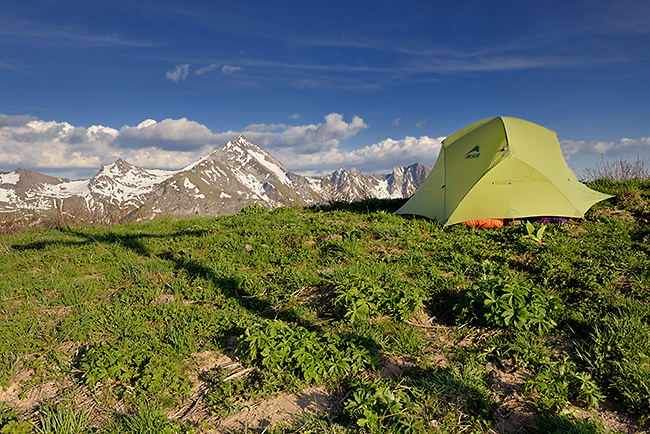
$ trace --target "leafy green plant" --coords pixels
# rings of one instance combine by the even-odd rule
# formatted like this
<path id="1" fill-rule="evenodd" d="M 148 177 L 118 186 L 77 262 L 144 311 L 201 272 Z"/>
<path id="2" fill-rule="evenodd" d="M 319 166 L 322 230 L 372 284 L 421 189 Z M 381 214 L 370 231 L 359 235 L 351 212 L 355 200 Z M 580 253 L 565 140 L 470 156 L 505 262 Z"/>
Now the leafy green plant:
<path id="1" fill-rule="evenodd" d="M 588 372 L 576 372 L 576 365 L 566 355 L 560 359 L 546 365 L 534 376 L 526 381 L 525 390 L 529 394 L 534 392 L 540 396 L 536 401 L 541 410 L 560 410 L 573 401 L 581 402 L 587 407 L 598 407 L 598 401 L 605 398 L 596 383 Z"/>
<path id="2" fill-rule="evenodd" d="M 530 239 L 540 244 L 543 242 L 543 236 L 546 229 L 546 225 L 541 225 L 536 231 L 534 226 L 531 222 L 527 221 L 526 222 L 525 226 L 527 234 L 521 237 L 524 239 Z"/>
<path id="3" fill-rule="evenodd" d="M 334 305 L 342 309 L 344 313 L 343 316 L 352 323 L 358 322 L 371 317 L 375 317 L 381 314 L 387 314 L 394 315 L 402 319 L 406 319 L 423 306 L 424 300 L 424 292 L 406 280 L 388 281 L 382 278 L 377 279 L 353 273 L 345 277 L 344 281 L 338 284 L 335 293 Z"/>
<path id="4" fill-rule="evenodd" d="M 4 401 L 0 401 L 0 434 L 27 434 L 31 433 L 34 426 L 30 422 L 19 419 L 16 411 L 8 406 Z"/>
<path id="5" fill-rule="evenodd" d="M 426 426 L 426 422 L 422 413 L 418 400 L 420 392 L 415 389 L 400 385 L 385 384 L 379 380 L 363 380 L 353 385 L 351 397 L 347 399 L 344 405 L 344 411 L 347 417 L 353 420 L 362 432 L 377 433 L 414 433 L 423 432 Z"/>
<path id="6" fill-rule="evenodd" d="M 550 314 L 557 308 L 557 299 L 552 295 L 543 293 L 539 290 L 499 278 L 476 282 L 472 284 L 462 299 L 455 307 L 457 318 L 464 321 L 476 321 L 480 324 L 486 324 L 499 327 L 523 330 L 534 330 L 540 333 L 547 333 L 557 325 Z"/>
<path id="7" fill-rule="evenodd" d="M 382 291 L 377 285 L 367 279 L 358 276 L 354 276 L 348 281 L 337 286 L 336 293 L 337 295 L 333 302 L 335 306 L 344 308 L 344 317 L 353 323 L 359 321 L 377 313 L 378 309 L 378 304 L 379 292 Z"/>
<path id="8" fill-rule="evenodd" d="M 81 357 L 80 366 L 84 373 L 84 381 L 91 387 L 100 382 L 115 381 L 124 387 L 134 387 L 136 391 L 152 397 L 163 396 L 169 394 L 174 397 L 186 396 L 189 388 L 185 376 L 182 371 L 182 364 L 178 363 L 177 356 L 169 346 L 161 345 L 149 346 L 130 340 L 120 342 L 104 341 L 88 349 Z"/>
<path id="9" fill-rule="evenodd" d="M 370 348 L 362 342 L 350 338 L 346 340 L 337 334 L 327 333 L 320 335 L 299 326 L 291 326 L 284 322 L 276 320 L 263 324 L 256 324 L 246 329 L 239 349 L 244 359 L 250 363 L 257 364 L 272 371 L 281 371 L 295 375 L 308 383 L 321 381 L 325 378 L 334 379 L 359 372 L 369 368 L 378 366 L 378 357 L 376 353 L 376 348 Z"/>

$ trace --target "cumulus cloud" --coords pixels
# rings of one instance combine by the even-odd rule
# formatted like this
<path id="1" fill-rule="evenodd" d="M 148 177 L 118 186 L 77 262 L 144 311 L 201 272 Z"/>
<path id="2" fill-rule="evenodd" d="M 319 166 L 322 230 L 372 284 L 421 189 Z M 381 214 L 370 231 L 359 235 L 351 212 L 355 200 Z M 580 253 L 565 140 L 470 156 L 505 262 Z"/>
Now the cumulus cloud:
<path id="1" fill-rule="evenodd" d="M 280 150 L 284 148 L 291 148 L 293 153 L 297 151 L 306 153 L 319 152 L 324 150 L 338 147 L 341 141 L 345 140 L 357 134 L 369 126 L 358 116 L 354 116 L 351 122 L 344 122 L 342 114 L 331 113 L 326 116 L 324 123 L 295 126 L 289 126 L 282 124 L 255 124 L 245 128 L 243 132 L 245 136 L 260 146 L 276 150 Z"/>
<path id="2" fill-rule="evenodd" d="M 166 72 L 166 78 L 167 78 L 175 82 L 178 82 L 184 80 L 188 77 L 189 73 L 189 64 L 182 64 L 177 66 L 172 70 Z"/>
<path id="3" fill-rule="evenodd" d="M 207 127 L 194 121 L 190 121 L 186 118 L 182 118 L 177 120 L 171 119 L 166 119 L 160 122 L 150 119 L 141 122 L 138 126 L 134 127 L 125 126 L 121 128 L 118 140 L 116 140 L 116 145 L 128 148 L 132 147 L 151 146 L 157 147 L 168 150 L 190 151 L 210 143 L 214 143 L 215 138 L 213 134 Z"/>
<path id="4" fill-rule="evenodd" d="M 621 138 L 618 142 L 610 141 L 579 141 L 563 140 L 560 143 L 564 156 L 567 160 L 577 157 L 592 154 L 613 158 L 618 158 L 622 156 L 630 156 L 638 154 L 642 155 L 646 155 L 650 154 L 650 137 L 637 139 Z"/>
<path id="5" fill-rule="evenodd" d="M 178 169 L 209 153 L 227 140 L 223 135 L 213 135 L 207 127 L 184 118 L 176 120 L 166 119 L 160 122 L 150 119 L 144 121 L 135 127 L 124 126 L 120 130 L 99 125 L 88 127 L 75 127 L 66 122 L 32 120 L 26 123 L 14 119 L 10 122 L 5 121 L 0 130 L 0 170 L 9 171 L 21 167 L 48 173 L 67 171 L 64 177 L 76 172 L 82 177 L 90 177 L 104 164 L 110 163 L 120 157 L 141 167 L 154 168 Z M 236 138 L 236 133 L 230 133 L 228 139 Z"/>
<path id="6" fill-rule="evenodd" d="M 394 139 L 390 138 L 356 150 L 348 151 L 336 148 L 332 148 L 309 154 L 294 154 L 281 150 L 278 155 L 286 166 L 299 173 L 328 173 L 339 167 L 349 168 L 354 167 L 366 173 L 387 173 L 395 166 L 404 166 L 419 162 L 431 167 L 435 161 L 440 150 L 441 144 L 444 137 L 434 138 L 423 136 L 418 138 L 408 136 L 403 139 Z"/>
<path id="7" fill-rule="evenodd" d="M 21 167 L 48 173 L 65 171 L 78 173 L 84 177 L 93 175 L 101 165 L 122 158 L 141 167 L 154 168 L 177 169 L 195 161 L 243 133 L 255 143 L 271 151 L 289 149 L 293 155 L 336 149 L 340 142 L 368 127 L 360 117 L 356 116 L 347 123 L 340 114 L 333 113 L 326 116 L 322 123 L 299 126 L 290 126 L 282 124 L 254 124 L 239 132 L 233 131 L 214 133 L 204 125 L 184 118 L 161 120 L 147 119 L 134 126 L 124 126 L 118 129 L 97 125 L 87 127 L 76 127 L 66 122 L 44 121 L 27 116 L 14 116 L 0 115 L 0 170 L 8 171 Z"/>
<path id="8" fill-rule="evenodd" d="M 633 162 L 638 159 L 650 161 L 650 137 L 635 139 L 623 138 L 618 141 L 580 141 L 564 140 L 559 142 L 564 156 L 568 164 L 578 176 L 583 173 L 586 168 L 593 168 L 603 159 L 607 161 L 612 161 L 620 159 L 627 160 Z"/>
<path id="9" fill-rule="evenodd" d="M 0 128 L 7 126 L 21 126 L 25 125 L 31 121 L 36 119 L 29 115 L 22 115 L 12 116 L 0 114 Z"/>
<path id="10" fill-rule="evenodd" d="M 17 167 L 59 169 L 63 168 L 94 167 L 98 168 L 102 162 L 99 155 L 104 154 L 110 154 L 106 145 L 117 135 L 117 131 L 108 127 L 97 126 L 86 129 L 82 127 L 76 128 L 66 122 L 60 123 L 52 121 L 46 122 L 39 120 L 33 120 L 21 125 L 5 126 L 0 129 L 0 159 L 3 163 L 3 170 L 12 170 Z"/>

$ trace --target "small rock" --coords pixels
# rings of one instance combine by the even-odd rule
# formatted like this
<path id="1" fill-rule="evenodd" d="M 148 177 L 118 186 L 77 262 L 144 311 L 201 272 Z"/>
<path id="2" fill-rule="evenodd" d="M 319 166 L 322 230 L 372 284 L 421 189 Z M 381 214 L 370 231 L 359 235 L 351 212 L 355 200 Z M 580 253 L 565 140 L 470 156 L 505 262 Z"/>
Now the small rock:
<path id="1" fill-rule="evenodd" d="M 164 294 L 158 296 L 153 299 L 151 303 L 154 304 L 169 304 L 174 302 L 175 300 L 175 296 L 171 294 Z"/>
<path id="2" fill-rule="evenodd" d="M 588 233 L 588 230 L 578 226 L 579 227 L 575 227 L 570 233 L 570 235 L 575 236 L 582 235 Z"/>
<path id="3" fill-rule="evenodd" d="M 327 234 L 329 235 L 322 236 L 318 238 L 319 241 L 334 240 L 342 240 L 343 238 L 344 237 L 338 234 Z"/>

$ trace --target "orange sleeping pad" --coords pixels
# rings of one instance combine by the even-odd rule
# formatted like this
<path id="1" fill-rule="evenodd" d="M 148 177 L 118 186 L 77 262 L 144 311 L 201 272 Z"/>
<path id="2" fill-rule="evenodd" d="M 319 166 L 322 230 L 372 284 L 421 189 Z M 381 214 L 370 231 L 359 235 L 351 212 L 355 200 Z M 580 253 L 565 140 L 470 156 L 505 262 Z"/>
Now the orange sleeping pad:
<path id="1" fill-rule="evenodd" d="M 504 223 L 504 219 L 482 219 L 478 220 L 474 220 L 462 222 L 465 225 L 469 227 L 480 228 L 495 228 L 502 227 Z"/>

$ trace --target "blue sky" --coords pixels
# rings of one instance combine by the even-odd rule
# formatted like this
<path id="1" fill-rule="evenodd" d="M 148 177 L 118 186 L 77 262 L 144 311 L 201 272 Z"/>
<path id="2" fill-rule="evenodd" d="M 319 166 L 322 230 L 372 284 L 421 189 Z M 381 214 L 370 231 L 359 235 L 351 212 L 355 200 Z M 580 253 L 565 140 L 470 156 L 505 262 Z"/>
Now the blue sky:
<path id="1" fill-rule="evenodd" d="M 178 169 L 242 134 L 280 159 L 289 169 L 301 173 L 325 173 L 342 166 L 374 174 L 417 161 L 432 167 L 442 138 L 475 121 L 494 116 L 513 116 L 534 122 L 557 132 L 567 161 L 578 175 L 600 158 L 650 158 L 650 3 L 646 0 L 588 1 L 350 1 L 132 1 L 10 0 L 3 3 L 0 19 L 0 172 L 22 167 L 57 176 L 88 177 L 118 157 L 143 167 Z"/>

